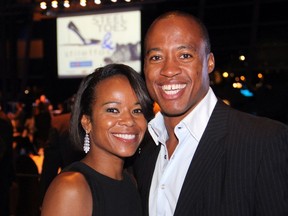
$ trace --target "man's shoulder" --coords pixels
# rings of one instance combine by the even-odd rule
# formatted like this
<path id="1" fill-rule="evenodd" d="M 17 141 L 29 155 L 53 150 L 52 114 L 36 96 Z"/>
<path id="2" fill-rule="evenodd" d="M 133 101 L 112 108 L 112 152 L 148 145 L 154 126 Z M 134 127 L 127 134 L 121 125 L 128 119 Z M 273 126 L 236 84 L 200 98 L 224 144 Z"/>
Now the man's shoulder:
<path id="1" fill-rule="evenodd" d="M 249 113 L 244 112 L 240 110 L 238 110 L 227 105 L 218 105 L 220 103 L 217 103 L 216 107 L 218 106 L 218 109 L 220 109 L 225 112 L 226 111 L 228 128 L 240 128 L 245 131 L 250 131 L 250 132 L 254 131 L 256 133 L 258 132 L 263 134 L 264 135 L 268 133 L 271 135 L 272 134 L 278 134 L 282 131 L 284 133 L 288 133 L 288 125 L 285 124 L 279 121 L 274 120 L 263 116 L 259 116 L 255 114 Z"/>

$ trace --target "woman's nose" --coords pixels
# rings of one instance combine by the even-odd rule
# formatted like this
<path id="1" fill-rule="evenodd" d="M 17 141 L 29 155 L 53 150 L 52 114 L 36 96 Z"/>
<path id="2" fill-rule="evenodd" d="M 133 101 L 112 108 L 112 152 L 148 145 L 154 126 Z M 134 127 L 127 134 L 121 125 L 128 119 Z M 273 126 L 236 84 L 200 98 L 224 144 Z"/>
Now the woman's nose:
<path id="1" fill-rule="evenodd" d="M 130 113 L 122 113 L 121 118 L 119 121 L 120 126 L 121 125 L 125 125 L 130 127 L 134 125 L 135 123 L 135 121 L 133 115 Z"/>

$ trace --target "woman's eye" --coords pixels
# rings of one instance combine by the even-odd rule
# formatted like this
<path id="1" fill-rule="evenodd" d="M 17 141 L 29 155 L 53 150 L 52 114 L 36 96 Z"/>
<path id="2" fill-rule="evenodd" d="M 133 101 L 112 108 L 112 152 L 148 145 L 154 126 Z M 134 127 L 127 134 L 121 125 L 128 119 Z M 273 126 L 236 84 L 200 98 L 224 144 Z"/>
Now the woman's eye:
<path id="1" fill-rule="evenodd" d="M 114 113 L 119 113 L 118 109 L 114 108 L 109 108 L 105 111 L 109 112 Z"/>
<path id="2" fill-rule="evenodd" d="M 133 113 L 143 113 L 142 109 L 140 108 L 138 109 L 133 110 Z"/>

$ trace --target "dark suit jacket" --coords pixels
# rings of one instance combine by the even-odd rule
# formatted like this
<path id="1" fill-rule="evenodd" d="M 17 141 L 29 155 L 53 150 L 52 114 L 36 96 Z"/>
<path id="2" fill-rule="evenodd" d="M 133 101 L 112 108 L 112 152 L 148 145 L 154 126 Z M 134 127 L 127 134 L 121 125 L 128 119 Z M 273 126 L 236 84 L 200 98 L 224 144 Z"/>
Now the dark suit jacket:
<path id="1" fill-rule="evenodd" d="M 175 216 L 268 216 L 288 216 L 288 127 L 285 125 L 266 118 L 261 118 L 232 109 L 220 101 L 218 101 L 199 144 L 191 163 L 180 194 L 175 211 Z M 148 215 L 148 199 L 150 186 L 156 161 L 160 148 L 156 146 L 151 137 L 143 141 L 141 148 L 141 152 L 138 156 L 134 165 L 134 170 L 143 204 L 144 215 Z"/>

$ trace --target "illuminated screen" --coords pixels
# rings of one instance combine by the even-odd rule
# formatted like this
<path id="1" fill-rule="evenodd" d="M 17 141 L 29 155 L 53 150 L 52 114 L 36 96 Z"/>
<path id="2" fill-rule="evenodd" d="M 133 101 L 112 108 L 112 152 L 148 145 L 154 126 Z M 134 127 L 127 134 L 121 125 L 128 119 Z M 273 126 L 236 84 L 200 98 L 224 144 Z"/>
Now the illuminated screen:
<path id="1" fill-rule="evenodd" d="M 137 72 L 141 72 L 141 15 L 140 10 L 135 10 L 131 11 L 123 11 L 76 16 L 57 17 L 57 52 L 58 76 L 59 78 L 82 77 L 92 72 L 95 68 L 106 65 L 110 63 L 123 63 L 128 65 L 135 69 Z"/>

